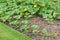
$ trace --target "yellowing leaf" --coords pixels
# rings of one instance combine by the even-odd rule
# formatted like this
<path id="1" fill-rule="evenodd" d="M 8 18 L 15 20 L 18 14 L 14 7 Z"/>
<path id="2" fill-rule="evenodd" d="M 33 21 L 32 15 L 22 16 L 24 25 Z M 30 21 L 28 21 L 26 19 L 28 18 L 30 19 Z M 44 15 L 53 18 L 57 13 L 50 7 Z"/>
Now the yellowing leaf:
<path id="1" fill-rule="evenodd" d="M 25 8 L 24 7 L 24 11 L 27 11 L 29 9 Z"/>
<path id="2" fill-rule="evenodd" d="M 37 6 L 37 4 L 34 4 L 34 8 L 38 7 Z"/>
<path id="3" fill-rule="evenodd" d="M 42 8 L 43 7 L 47 6 L 45 4 L 41 4 Z"/>

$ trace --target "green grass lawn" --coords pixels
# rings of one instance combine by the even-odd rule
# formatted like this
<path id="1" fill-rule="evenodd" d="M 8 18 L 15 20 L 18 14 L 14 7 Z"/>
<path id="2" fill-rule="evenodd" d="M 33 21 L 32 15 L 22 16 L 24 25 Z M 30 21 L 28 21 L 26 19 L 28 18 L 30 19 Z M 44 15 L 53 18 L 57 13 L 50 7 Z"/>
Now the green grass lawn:
<path id="1" fill-rule="evenodd" d="M 2 23 L 0 23 L 0 40 L 32 40 L 32 39 L 25 35 L 21 33 L 20 33 L 17 31 L 9 27 Z"/>

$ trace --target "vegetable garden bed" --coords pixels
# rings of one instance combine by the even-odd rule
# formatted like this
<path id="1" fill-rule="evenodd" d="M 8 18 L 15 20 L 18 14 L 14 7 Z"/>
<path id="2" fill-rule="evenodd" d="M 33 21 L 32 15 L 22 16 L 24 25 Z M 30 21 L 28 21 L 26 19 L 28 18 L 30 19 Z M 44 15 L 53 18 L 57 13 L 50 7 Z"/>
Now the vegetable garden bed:
<path id="1" fill-rule="evenodd" d="M 11 25 L 6 22 L 4 23 L 7 25 L 8 25 L 14 29 L 25 34 L 30 37 L 34 40 L 60 40 L 60 21 L 55 19 L 54 22 L 54 24 L 49 24 L 42 18 L 38 16 L 36 16 L 32 18 L 29 20 L 29 26 L 34 25 L 38 25 L 39 26 L 38 30 L 42 31 L 40 30 L 46 29 L 50 35 L 51 34 L 53 35 L 47 36 L 41 35 L 41 33 L 38 34 L 32 33 L 32 29 L 30 28 L 29 30 L 25 31 L 20 30 L 20 27 L 17 27 L 13 25 Z M 20 19 L 20 21 L 23 20 L 25 19 Z M 21 24 L 20 23 L 20 25 L 21 25 Z M 56 33 L 56 34 L 55 35 L 55 33 Z"/>
<path id="2" fill-rule="evenodd" d="M 59 38 L 60 36 L 59 34 L 60 32 L 59 33 L 60 27 L 59 28 L 60 24 L 59 21 L 56 20 L 60 20 L 60 0 L 0 0 L 0 22 L 4 23 L 17 30 L 18 30 L 18 31 L 30 36 L 32 38 L 34 39 L 32 40 L 49 40 L 47 39 L 52 40 L 57 40 L 57 38 L 60 40 Z M 43 19 L 42 20 L 42 18 L 43 18 Z"/>

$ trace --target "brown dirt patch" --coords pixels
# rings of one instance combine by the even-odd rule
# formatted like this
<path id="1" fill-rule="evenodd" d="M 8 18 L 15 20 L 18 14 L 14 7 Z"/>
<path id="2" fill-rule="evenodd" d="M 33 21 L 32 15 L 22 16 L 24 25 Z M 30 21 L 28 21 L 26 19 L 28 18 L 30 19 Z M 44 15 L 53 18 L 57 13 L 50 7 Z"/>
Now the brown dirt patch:
<path id="1" fill-rule="evenodd" d="M 34 39 L 32 40 L 60 40 L 60 21 L 56 20 L 54 20 L 54 24 L 47 24 L 45 20 L 44 19 L 39 17 L 40 16 L 36 16 L 32 18 L 31 18 L 29 22 L 29 25 L 38 25 L 39 26 L 39 30 L 45 29 L 44 28 L 48 30 L 49 34 L 51 31 L 55 31 L 58 35 L 55 37 L 49 36 L 51 37 L 46 37 L 39 35 L 34 35 L 34 34 L 30 32 L 22 31 L 18 28 L 20 27 L 17 28 L 16 26 L 8 24 L 7 22 L 4 24 L 7 24 L 11 27 L 17 30 L 18 31 L 23 33 L 31 37 L 32 38 Z M 23 20 L 22 18 L 21 20 Z M 31 29 L 30 30 L 31 32 Z"/>

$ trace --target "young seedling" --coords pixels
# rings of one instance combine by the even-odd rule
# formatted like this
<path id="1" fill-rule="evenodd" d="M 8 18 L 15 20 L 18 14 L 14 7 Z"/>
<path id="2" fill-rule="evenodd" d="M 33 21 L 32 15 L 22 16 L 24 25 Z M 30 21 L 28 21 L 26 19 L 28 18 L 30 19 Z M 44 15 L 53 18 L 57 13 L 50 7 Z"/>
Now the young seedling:
<path id="1" fill-rule="evenodd" d="M 45 29 L 44 28 L 41 32 L 43 36 L 49 36 L 49 34 L 47 30 Z"/>
<path id="2" fill-rule="evenodd" d="M 39 34 L 40 31 L 36 29 L 32 31 L 34 34 Z"/>
<path id="3" fill-rule="evenodd" d="M 52 30 L 51 35 L 54 37 L 58 36 L 57 35 L 57 33 L 53 31 Z"/>
<path id="4" fill-rule="evenodd" d="M 34 30 L 32 32 L 35 34 L 39 34 L 38 26 L 37 25 L 33 25 L 30 27 Z"/>
<path id="5" fill-rule="evenodd" d="M 22 25 L 20 28 L 21 30 L 25 31 L 30 27 L 26 25 Z"/>
<path id="6" fill-rule="evenodd" d="M 26 25 L 30 22 L 27 20 L 23 20 L 21 23 L 25 25 Z"/>
<path id="7" fill-rule="evenodd" d="M 39 26 L 37 25 L 32 25 L 31 27 L 34 29 L 38 29 Z"/>
<path id="8" fill-rule="evenodd" d="M 15 21 L 13 21 L 9 23 L 15 25 L 19 24 L 19 21 L 17 20 L 13 20 Z"/>

